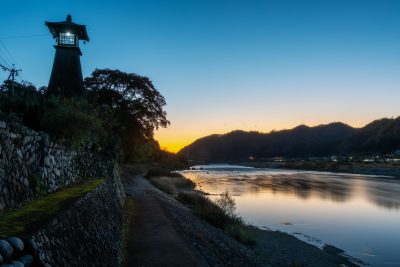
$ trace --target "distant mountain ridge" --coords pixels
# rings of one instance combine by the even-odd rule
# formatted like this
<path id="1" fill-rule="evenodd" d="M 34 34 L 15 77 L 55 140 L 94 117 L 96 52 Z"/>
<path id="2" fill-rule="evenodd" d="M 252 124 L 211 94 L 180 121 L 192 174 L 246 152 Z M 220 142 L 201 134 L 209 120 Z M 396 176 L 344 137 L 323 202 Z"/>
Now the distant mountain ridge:
<path id="1" fill-rule="evenodd" d="M 237 130 L 222 135 L 214 134 L 199 139 L 179 151 L 178 154 L 184 155 L 189 159 L 196 160 L 211 161 L 234 161 L 247 159 L 251 156 L 259 158 L 267 158 L 280 156 L 288 158 L 359 154 L 378 153 L 391 153 L 395 150 L 400 149 L 400 117 L 393 119 L 387 118 L 376 120 L 361 128 L 355 128 L 340 122 L 336 122 L 324 125 L 312 127 L 301 125 L 289 130 L 273 131 L 269 133 L 249 132 Z"/>

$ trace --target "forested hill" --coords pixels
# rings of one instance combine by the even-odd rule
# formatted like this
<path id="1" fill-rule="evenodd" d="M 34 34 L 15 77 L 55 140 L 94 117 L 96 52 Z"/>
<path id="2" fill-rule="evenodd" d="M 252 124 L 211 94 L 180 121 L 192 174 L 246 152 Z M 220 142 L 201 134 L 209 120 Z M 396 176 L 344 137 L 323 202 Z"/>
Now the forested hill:
<path id="1" fill-rule="evenodd" d="M 390 153 L 400 148 L 400 117 L 393 119 L 382 119 L 374 121 L 362 128 L 353 128 L 343 123 L 338 122 L 312 127 L 301 125 L 289 130 L 274 131 L 269 133 L 249 132 L 236 130 L 226 134 L 220 135 L 215 134 L 201 138 L 182 149 L 179 154 L 186 156 L 188 159 L 210 161 L 233 161 L 246 159 L 250 156 L 266 158 L 271 157 L 282 156 L 288 158 L 300 157 L 323 156 L 342 155 L 372 153 Z"/>

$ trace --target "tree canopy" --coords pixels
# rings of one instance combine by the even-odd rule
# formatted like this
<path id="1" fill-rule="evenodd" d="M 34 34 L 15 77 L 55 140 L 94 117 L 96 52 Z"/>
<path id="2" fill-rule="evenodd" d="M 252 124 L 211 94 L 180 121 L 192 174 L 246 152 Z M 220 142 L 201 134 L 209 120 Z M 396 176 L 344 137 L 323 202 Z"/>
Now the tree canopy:
<path id="1" fill-rule="evenodd" d="M 88 96 L 90 101 L 97 106 L 106 106 L 111 109 L 121 122 L 129 122 L 135 124 L 138 122 L 142 132 L 149 139 L 153 134 L 155 129 L 168 126 L 170 122 L 166 119 L 166 111 L 163 109 L 166 104 L 164 97 L 156 90 L 153 84 L 148 78 L 132 73 L 125 73 L 118 70 L 102 69 L 96 69 L 91 76 L 87 77 L 84 82 L 88 92 Z"/>
<path id="2" fill-rule="evenodd" d="M 152 82 L 148 78 L 132 73 L 125 73 L 118 70 L 102 69 L 97 69 L 88 77 L 84 80 L 85 86 L 88 91 L 88 99 L 91 104 L 101 108 L 104 113 L 111 114 L 113 122 L 113 131 L 120 137 L 125 158 L 127 160 L 141 153 L 148 153 L 154 149 L 158 145 L 153 138 L 154 131 L 160 127 L 167 127 L 170 123 L 166 117 L 166 112 L 164 109 L 166 102 L 164 98 L 155 88 Z"/>
<path id="3" fill-rule="evenodd" d="M 104 69 L 96 69 L 84 82 L 87 92 L 86 97 L 57 97 L 46 94 L 47 88 L 36 89 L 32 84 L 23 84 L 6 81 L 0 86 L 0 111 L 5 115 L 16 115 L 26 125 L 36 130 L 48 132 L 50 136 L 63 144 L 77 148 L 88 148 L 94 151 L 101 152 L 105 155 L 118 157 L 127 161 L 140 161 L 169 156 L 161 151 L 157 142 L 153 137 L 154 131 L 160 127 L 166 127 L 171 123 L 167 120 L 165 108 L 166 102 L 164 98 L 157 90 L 149 78 L 132 73 L 126 73 L 118 70 Z"/>

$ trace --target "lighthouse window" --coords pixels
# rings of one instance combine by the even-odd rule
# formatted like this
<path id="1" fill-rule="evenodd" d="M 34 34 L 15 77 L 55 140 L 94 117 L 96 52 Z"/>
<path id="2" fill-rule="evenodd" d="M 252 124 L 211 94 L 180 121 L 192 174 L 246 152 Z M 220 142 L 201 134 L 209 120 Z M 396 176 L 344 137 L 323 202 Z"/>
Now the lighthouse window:
<path id="1" fill-rule="evenodd" d="M 60 33 L 59 38 L 59 44 L 64 45 L 71 45 L 71 46 L 75 45 L 75 34 L 67 32 L 65 33 Z"/>

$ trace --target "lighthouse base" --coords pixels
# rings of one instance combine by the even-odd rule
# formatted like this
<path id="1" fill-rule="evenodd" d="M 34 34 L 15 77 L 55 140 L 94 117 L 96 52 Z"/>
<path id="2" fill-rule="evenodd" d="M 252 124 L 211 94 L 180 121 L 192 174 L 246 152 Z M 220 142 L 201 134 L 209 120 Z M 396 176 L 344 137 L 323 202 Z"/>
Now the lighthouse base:
<path id="1" fill-rule="evenodd" d="M 85 91 L 84 87 L 80 60 L 81 52 L 78 47 L 73 47 L 55 46 L 56 50 L 52 71 L 47 91 L 47 94 L 59 96 L 64 97 L 81 97 L 85 95 Z"/>

